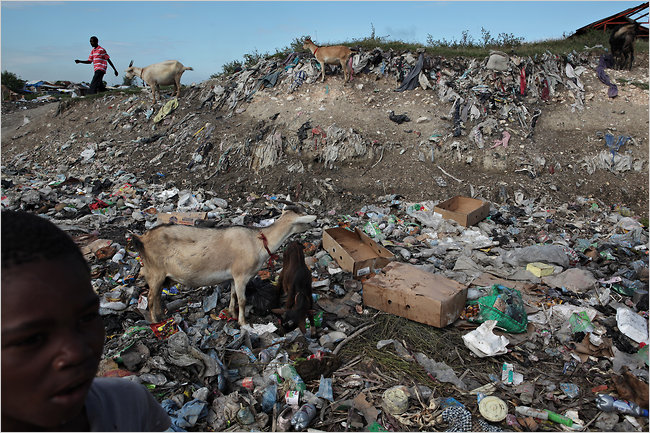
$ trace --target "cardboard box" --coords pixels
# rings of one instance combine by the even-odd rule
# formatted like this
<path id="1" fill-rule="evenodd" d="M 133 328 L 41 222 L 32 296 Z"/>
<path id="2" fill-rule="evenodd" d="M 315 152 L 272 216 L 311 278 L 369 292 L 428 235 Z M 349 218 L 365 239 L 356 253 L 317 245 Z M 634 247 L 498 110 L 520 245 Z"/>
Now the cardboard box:
<path id="1" fill-rule="evenodd" d="M 169 213 L 161 213 L 157 215 L 157 221 L 161 223 L 171 223 L 178 224 L 194 226 L 198 220 L 205 220 L 207 217 L 207 212 L 171 212 Z"/>
<path id="2" fill-rule="evenodd" d="M 363 300 L 365 305 L 421 323 L 441 328 L 453 323 L 459 316 L 466 303 L 467 293 L 466 286 L 438 274 L 429 273 L 415 266 L 399 262 L 394 262 L 385 266 L 382 273 L 372 277 L 363 283 Z"/>
<path id="3" fill-rule="evenodd" d="M 540 277 L 552 275 L 554 271 L 554 266 L 547 264 L 539 262 L 534 262 L 528 264 L 526 268 L 529 272 L 533 273 L 535 276 Z"/>
<path id="4" fill-rule="evenodd" d="M 457 196 L 438 204 L 434 207 L 434 211 L 441 214 L 446 219 L 453 219 L 463 226 L 468 227 L 476 224 L 488 216 L 490 207 L 489 203 L 476 199 L 461 196 Z"/>
<path id="5" fill-rule="evenodd" d="M 394 255 L 382 246 L 378 244 L 367 236 L 356 227 L 354 232 L 344 228 L 336 227 L 324 231 L 322 241 L 323 247 L 339 265 L 344 271 L 351 272 L 354 278 L 358 278 L 371 273 L 376 269 L 382 268 L 387 264 L 394 259 Z"/>

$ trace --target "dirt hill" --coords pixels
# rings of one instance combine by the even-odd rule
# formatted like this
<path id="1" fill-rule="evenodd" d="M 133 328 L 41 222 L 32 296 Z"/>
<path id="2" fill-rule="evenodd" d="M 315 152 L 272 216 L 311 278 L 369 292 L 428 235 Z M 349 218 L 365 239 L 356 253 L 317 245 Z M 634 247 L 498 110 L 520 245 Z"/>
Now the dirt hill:
<path id="1" fill-rule="evenodd" d="M 303 84 L 291 92 L 297 78 L 285 69 L 275 86 L 260 87 L 260 78 L 279 64 L 265 63 L 221 80 L 213 80 L 184 88 L 177 108 L 158 123 L 153 122 L 162 104 L 151 109 L 150 92 L 135 94 L 117 92 L 53 103 L 2 103 L 2 163 L 5 168 L 43 171 L 71 176 L 114 177 L 119 170 L 132 173 L 142 182 L 210 191 L 235 203 L 250 194 L 287 193 L 295 200 L 313 202 L 325 211 L 352 213 L 381 195 L 398 194 L 408 201 L 441 200 L 457 195 L 482 197 L 496 204 L 511 203 L 517 193 L 536 200 L 545 199 L 549 208 L 575 200 L 579 196 L 597 199 L 605 206 L 624 205 L 640 216 L 648 216 L 648 53 L 639 53 L 633 71 L 605 70 L 618 86 L 618 97 L 608 99 L 607 86 L 596 78 L 597 55 L 586 52 L 573 64 L 585 68 L 579 78 L 584 85 L 584 108 L 576 108 L 575 94 L 566 83 L 565 59 L 555 56 L 551 59 L 561 70 L 561 79 L 545 102 L 534 89 L 546 64 L 528 60 L 532 68 L 525 97 L 517 94 L 519 71 L 497 72 L 487 69 L 485 63 L 461 59 L 437 59 L 427 76 L 432 88 L 396 92 L 405 73 L 358 73 L 351 83 L 344 84 L 341 72 L 327 74 L 325 82 L 311 82 L 318 72 L 309 74 Z M 457 122 L 449 92 L 465 97 L 478 95 L 480 117 Z M 607 168 L 598 155 L 609 150 L 604 134 L 632 137 L 615 155 L 627 158 L 618 168 Z M 487 115 L 497 120 L 491 128 L 482 127 L 483 148 L 474 140 L 474 129 Z M 488 101 L 469 89 L 482 84 L 493 91 Z M 411 121 L 399 124 L 388 119 L 391 109 L 395 115 L 406 114 Z M 512 136 L 506 146 L 494 144 L 506 130 Z M 464 83 L 463 71 L 472 71 L 470 84 Z M 91 158 L 81 153 L 90 148 Z M 519 115 L 513 108 L 525 107 Z M 533 121 L 537 109 L 541 114 Z"/>

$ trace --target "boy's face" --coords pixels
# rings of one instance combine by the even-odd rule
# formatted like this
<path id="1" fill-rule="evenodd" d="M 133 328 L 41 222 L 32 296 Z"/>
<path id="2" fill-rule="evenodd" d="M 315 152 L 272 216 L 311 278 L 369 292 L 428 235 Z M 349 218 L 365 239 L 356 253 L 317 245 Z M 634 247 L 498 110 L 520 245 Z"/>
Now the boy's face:
<path id="1" fill-rule="evenodd" d="M 102 353 L 104 338 L 104 326 L 98 311 L 99 300 L 92 288 L 87 270 L 74 257 L 55 260 L 46 260 L 14 266 L 2 270 L 1 335 L 1 389 L 2 412 L 3 429 L 21 425 L 53 428 L 80 418 L 83 413 L 84 401 L 96 372 Z"/>

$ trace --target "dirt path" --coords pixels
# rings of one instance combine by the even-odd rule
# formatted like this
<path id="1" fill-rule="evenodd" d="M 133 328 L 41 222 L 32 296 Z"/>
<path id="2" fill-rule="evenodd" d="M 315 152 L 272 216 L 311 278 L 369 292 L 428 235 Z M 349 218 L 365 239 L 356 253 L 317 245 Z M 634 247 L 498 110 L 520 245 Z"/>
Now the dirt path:
<path id="1" fill-rule="evenodd" d="M 33 127 L 32 120 L 39 120 L 45 116 L 51 116 L 55 113 L 58 103 L 45 103 L 47 104 L 38 103 L 21 105 L 30 108 L 24 109 L 8 109 L 9 113 L 5 113 L 5 103 L 3 103 L 1 122 L 1 139 L 3 143 L 3 147 L 6 142 L 11 141 L 12 137 L 21 136 L 31 131 Z"/>

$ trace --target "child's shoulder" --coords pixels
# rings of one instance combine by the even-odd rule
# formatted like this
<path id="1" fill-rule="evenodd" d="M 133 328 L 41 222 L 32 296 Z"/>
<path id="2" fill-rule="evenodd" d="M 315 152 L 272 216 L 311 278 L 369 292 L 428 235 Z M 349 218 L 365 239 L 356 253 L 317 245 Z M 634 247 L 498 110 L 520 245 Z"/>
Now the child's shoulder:
<path id="1" fill-rule="evenodd" d="M 92 431 L 157 431 L 164 430 L 169 426 L 171 421 L 166 413 L 144 386 L 126 379 L 118 378 L 95 378 L 86 398 L 86 410 Z"/>

